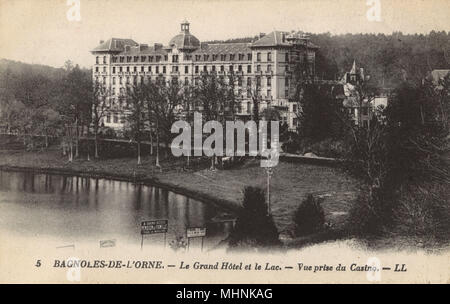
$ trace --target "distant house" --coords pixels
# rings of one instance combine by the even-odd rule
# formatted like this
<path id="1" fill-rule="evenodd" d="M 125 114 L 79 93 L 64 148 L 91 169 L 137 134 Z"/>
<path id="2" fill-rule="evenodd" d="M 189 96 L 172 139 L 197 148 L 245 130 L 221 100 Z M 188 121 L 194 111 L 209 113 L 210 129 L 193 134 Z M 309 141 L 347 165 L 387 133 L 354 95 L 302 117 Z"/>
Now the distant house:
<path id="1" fill-rule="evenodd" d="M 428 75 L 427 79 L 432 82 L 434 86 L 436 86 L 437 89 L 442 89 L 441 81 L 445 79 L 444 78 L 450 74 L 450 70 L 448 69 L 438 69 L 431 71 L 432 72 Z"/>
<path id="2" fill-rule="evenodd" d="M 388 102 L 388 90 L 382 90 L 382 92 L 372 96 L 361 98 L 358 88 L 365 81 L 370 77 L 364 74 L 364 68 L 357 68 L 356 61 L 354 61 L 351 70 L 345 73 L 340 82 L 343 86 L 343 90 L 344 94 L 343 99 L 343 104 L 348 110 L 355 124 L 358 125 L 369 126 L 371 120 L 375 112 L 375 110 L 381 107 L 386 107 Z"/>

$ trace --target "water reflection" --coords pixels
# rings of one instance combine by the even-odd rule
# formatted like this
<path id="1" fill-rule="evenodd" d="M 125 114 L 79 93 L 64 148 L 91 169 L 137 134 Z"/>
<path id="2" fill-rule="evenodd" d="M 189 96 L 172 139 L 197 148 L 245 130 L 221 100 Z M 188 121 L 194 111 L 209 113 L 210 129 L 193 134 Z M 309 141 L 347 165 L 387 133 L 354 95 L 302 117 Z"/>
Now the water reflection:
<path id="1" fill-rule="evenodd" d="M 225 237 L 230 228 L 230 224 L 214 220 L 225 214 L 217 206 L 210 204 L 205 204 L 181 195 L 159 188 L 134 184 L 127 182 L 69 176 L 15 172 L 0 172 L 0 229 L 23 234 L 42 235 L 50 235 L 69 240 L 92 240 L 106 238 L 116 238 L 126 242 L 136 243 L 140 241 L 140 222 L 145 220 L 158 219 L 169 219 L 168 242 L 176 237 L 185 235 L 186 227 L 207 227 L 207 240 L 218 242 Z M 156 243 L 163 237 L 149 236 Z"/>

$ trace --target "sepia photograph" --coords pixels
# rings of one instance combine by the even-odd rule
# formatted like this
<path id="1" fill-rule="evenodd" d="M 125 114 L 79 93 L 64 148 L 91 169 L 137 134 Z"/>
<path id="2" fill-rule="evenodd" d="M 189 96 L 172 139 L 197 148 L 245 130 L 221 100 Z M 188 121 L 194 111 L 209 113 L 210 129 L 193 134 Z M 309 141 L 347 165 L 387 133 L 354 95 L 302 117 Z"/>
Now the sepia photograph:
<path id="1" fill-rule="evenodd" d="M 450 1 L 446 0 L 126 0 L 0 0 L 0 283 L 38 283 L 81 284 L 100 283 L 255 284 L 350 283 L 363 284 L 420 283 L 449 284 L 450 278 Z M 172 299 L 196 299 L 213 302 L 219 299 L 271 299 L 271 289 L 236 289 L 213 292 L 178 288 Z"/>

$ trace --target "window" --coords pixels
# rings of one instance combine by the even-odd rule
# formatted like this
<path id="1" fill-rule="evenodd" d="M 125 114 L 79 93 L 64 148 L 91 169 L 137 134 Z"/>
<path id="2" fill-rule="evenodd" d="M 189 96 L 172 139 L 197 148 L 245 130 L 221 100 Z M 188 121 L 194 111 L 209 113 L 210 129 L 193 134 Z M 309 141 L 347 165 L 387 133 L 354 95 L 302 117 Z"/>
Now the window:
<path id="1" fill-rule="evenodd" d="M 297 113 L 297 105 L 295 104 L 293 104 L 293 112 L 296 113 Z"/>
<path id="2" fill-rule="evenodd" d="M 242 78 L 243 77 L 239 77 L 238 80 L 238 86 L 242 86 L 242 81 L 243 83 Z"/>
<path id="3" fill-rule="evenodd" d="M 157 66 L 155 67 L 156 73 L 157 74 L 159 74 L 159 66 Z"/>
<path id="4" fill-rule="evenodd" d="M 106 67 L 103 67 L 103 72 L 106 72 Z"/>
<path id="5" fill-rule="evenodd" d="M 199 72 L 199 66 L 195 66 L 195 73 L 198 74 Z"/>
<path id="6" fill-rule="evenodd" d="M 167 73 L 166 72 L 166 66 L 163 66 L 163 74 Z"/>
<path id="7" fill-rule="evenodd" d="M 124 61 L 124 56 L 120 56 L 120 62 L 123 63 Z"/>
<path id="8" fill-rule="evenodd" d="M 271 87 L 271 77 L 267 77 L 267 86 L 270 87 Z"/>
<path id="9" fill-rule="evenodd" d="M 161 56 L 156 56 L 156 62 L 160 62 L 161 58 Z"/>
<path id="10" fill-rule="evenodd" d="M 215 72 L 216 70 L 216 66 L 214 64 L 212 67 L 212 71 Z"/>
<path id="11" fill-rule="evenodd" d="M 249 53 L 247 55 L 247 60 L 250 61 L 252 60 L 252 55 L 253 54 Z"/>
<path id="12" fill-rule="evenodd" d="M 242 65 L 239 65 L 238 67 L 238 71 L 241 72 L 242 72 Z"/>
<path id="13" fill-rule="evenodd" d="M 152 71 L 152 67 L 150 65 L 148 68 L 148 72 L 151 72 Z"/>
<path id="14" fill-rule="evenodd" d="M 261 66 L 259 65 L 257 65 L 257 72 L 260 72 L 261 70 Z"/>
<path id="15" fill-rule="evenodd" d="M 134 72 L 137 72 L 137 68 L 136 65 L 133 69 Z"/>
<path id="16" fill-rule="evenodd" d="M 113 121 L 114 123 L 118 123 L 119 119 L 119 117 L 117 113 L 116 112 L 113 116 Z"/>
<path id="17" fill-rule="evenodd" d="M 145 71 L 145 67 L 143 66 L 141 66 L 141 72 L 144 72 Z"/>
<path id="18" fill-rule="evenodd" d="M 189 66 L 185 66 L 185 72 L 184 70 L 185 74 L 187 74 L 189 73 Z"/>
<path id="19" fill-rule="evenodd" d="M 99 57 L 97 55 L 96 60 L 96 64 L 99 64 Z"/>
<path id="20" fill-rule="evenodd" d="M 230 61 L 234 61 L 235 59 L 235 54 L 230 54 Z"/>
<path id="21" fill-rule="evenodd" d="M 131 56 L 127 56 L 127 62 L 131 62 L 132 58 Z"/>
<path id="22" fill-rule="evenodd" d="M 116 79 L 114 76 L 112 79 L 112 84 L 115 85 L 116 83 Z"/>
<path id="23" fill-rule="evenodd" d="M 247 67 L 247 73 L 251 73 L 252 69 L 252 67 L 253 66 L 249 65 Z"/>
<path id="24" fill-rule="evenodd" d="M 178 62 L 178 55 L 173 55 L 172 58 L 172 62 Z"/>
<path id="25" fill-rule="evenodd" d="M 119 67 L 119 72 L 122 73 L 123 71 L 123 67 Z"/>
<path id="26" fill-rule="evenodd" d="M 112 69 L 112 73 L 115 74 L 116 72 L 116 68 L 114 66 Z"/>
<path id="27" fill-rule="evenodd" d="M 260 62 L 261 60 L 261 53 L 258 52 L 257 55 L 257 61 Z"/>
<path id="28" fill-rule="evenodd" d="M 271 98 L 272 95 L 271 90 L 272 89 L 267 89 L 267 97 L 270 98 Z"/>
<path id="29" fill-rule="evenodd" d="M 221 56 L 221 61 L 225 61 L 226 59 L 226 55 L 224 54 L 219 55 Z"/>
<path id="30" fill-rule="evenodd" d="M 220 71 L 223 72 L 224 70 L 224 66 L 222 66 L 224 65 L 220 66 Z"/>
<path id="31" fill-rule="evenodd" d="M 206 72 L 207 72 L 207 66 L 205 66 L 207 65 L 203 66 L 203 71 Z"/>
<path id="32" fill-rule="evenodd" d="M 106 77 L 103 77 L 103 84 L 106 84 Z"/>
<path id="33" fill-rule="evenodd" d="M 215 55 L 214 53 L 212 56 L 212 61 L 216 61 L 217 57 L 216 53 Z"/>
<path id="34" fill-rule="evenodd" d="M 256 86 L 259 87 L 261 86 L 261 77 L 256 77 Z"/>
<path id="35" fill-rule="evenodd" d="M 145 62 L 147 57 L 145 56 L 141 56 L 141 62 Z"/>
<path id="36" fill-rule="evenodd" d="M 289 96 L 289 91 L 287 88 L 285 91 L 285 98 L 288 98 Z"/>
<path id="37" fill-rule="evenodd" d="M 184 83 L 186 86 L 189 85 L 189 81 L 188 77 L 185 77 L 185 79 Z"/>
<path id="38" fill-rule="evenodd" d="M 289 87 L 289 78 L 285 78 L 285 87 Z"/>
<path id="39" fill-rule="evenodd" d="M 285 62 L 289 62 L 289 53 L 285 53 Z"/>
<path id="40" fill-rule="evenodd" d="M 164 61 L 168 61 L 168 55 L 164 55 Z"/>
<path id="41" fill-rule="evenodd" d="M 229 71 L 232 72 L 233 72 L 233 65 L 230 65 L 229 67 Z"/>
<path id="42" fill-rule="evenodd" d="M 123 83 L 123 81 L 122 77 L 119 77 L 119 82 L 122 86 Z"/>
<path id="43" fill-rule="evenodd" d="M 110 123 L 111 122 L 111 118 L 110 115 L 106 115 L 106 123 Z"/>
<path id="44" fill-rule="evenodd" d="M 127 66 L 127 70 L 125 71 L 130 72 L 130 68 L 131 67 Z"/>
<path id="45" fill-rule="evenodd" d="M 269 65 L 267 67 L 267 72 L 271 72 L 272 71 L 272 67 L 273 66 Z"/>
<path id="46" fill-rule="evenodd" d="M 99 72 L 99 67 L 95 67 L 95 72 Z"/>
<path id="47" fill-rule="evenodd" d="M 139 60 L 139 56 L 134 56 L 134 62 L 138 62 Z"/>
<path id="48" fill-rule="evenodd" d="M 104 56 L 103 59 L 103 64 L 106 64 L 107 62 L 106 56 Z"/>
<path id="49" fill-rule="evenodd" d="M 268 52 L 267 55 L 267 61 L 270 62 L 272 61 L 272 56 L 271 52 Z"/>
<path id="50" fill-rule="evenodd" d="M 153 56 L 148 56 L 149 60 L 149 62 L 153 62 Z"/>
<path id="51" fill-rule="evenodd" d="M 250 87 L 251 87 L 251 79 L 249 76 L 247 79 L 247 86 Z"/>
<path id="52" fill-rule="evenodd" d="M 178 66 L 172 66 L 172 72 L 177 73 L 178 71 Z"/>

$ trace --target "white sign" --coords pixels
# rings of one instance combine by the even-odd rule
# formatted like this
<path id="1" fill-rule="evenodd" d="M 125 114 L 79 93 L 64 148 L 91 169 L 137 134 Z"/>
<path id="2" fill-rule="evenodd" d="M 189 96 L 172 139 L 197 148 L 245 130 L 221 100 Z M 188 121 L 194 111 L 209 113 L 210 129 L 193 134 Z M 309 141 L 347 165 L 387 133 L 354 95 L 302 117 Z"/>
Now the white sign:
<path id="1" fill-rule="evenodd" d="M 203 237 L 206 236 L 206 228 L 187 228 L 187 238 Z"/>

